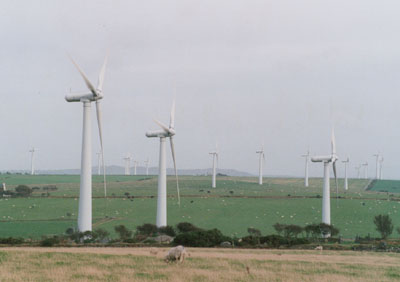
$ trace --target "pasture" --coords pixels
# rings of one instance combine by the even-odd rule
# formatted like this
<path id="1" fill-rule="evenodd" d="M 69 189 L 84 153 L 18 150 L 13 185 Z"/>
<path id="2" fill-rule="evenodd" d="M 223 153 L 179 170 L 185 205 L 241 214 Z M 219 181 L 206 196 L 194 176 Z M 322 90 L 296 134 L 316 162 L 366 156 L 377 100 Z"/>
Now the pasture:
<path id="1" fill-rule="evenodd" d="M 174 225 L 180 222 L 187 221 L 203 228 L 217 228 L 229 236 L 246 236 L 248 226 L 260 229 L 264 235 L 274 233 L 272 225 L 277 222 L 281 223 L 303 225 L 321 222 L 322 179 L 310 179 L 310 188 L 303 187 L 303 179 L 289 178 L 265 178 L 263 186 L 257 185 L 257 178 L 239 177 L 218 177 L 216 189 L 210 188 L 210 177 L 202 176 L 182 176 L 180 180 L 182 200 L 179 208 L 176 198 L 176 185 L 173 177 L 168 177 L 168 225 Z M 1 175 L 0 181 L 6 181 L 8 190 L 19 184 L 41 187 L 28 198 L 0 198 L 0 237 L 10 237 L 39 238 L 44 235 L 63 234 L 68 227 L 76 227 L 78 208 L 79 184 L 79 176 L 61 175 L 39 175 L 35 176 L 25 175 Z M 102 176 L 93 176 L 93 221 L 94 229 L 100 227 L 109 231 L 115 236 L 113 227 L 122 223 L 131 229 L 144 223 L 154 223 L 156 215 L 157 183 L 157 176 L 108 176 L 108 198 L 104 198 Z M 397 215 L 400 205 L 396 194 L 371 190 L 365 191 L 369 181 L 352 179 L 349 182 L 349 191 L 345 192 L 343 188 L 339 188 L 340 198 L 336 200 L 336 189 L 332 180 L 331 187 L 331 197 L 332 223 L 340 229 L 340 234 L 345 238 L 353 238 L 357 235 L 365 236 L 369 233 L 373 236 L 378 236 L 373 223 L 373 217 L 378 214 L 391 214 L 395 227 L 400 227 L 400 220 Z M 50 195 L 43 198 L 43 186 L 56 185 L 57 191 L 49 191 Z M 374 185 L 389 186 L 398 185 L 397 181 L 379 181 Z M 339 187 L 344 186 L 339 180 Z M 399 235 L 394 233 L 394 237 Z"/>
<path id="2" fill-rule="evenodd" d="M 400 279 L 400 272 L 398 267 L 400 262 L 400 254 L 341 251 L 314 251 L 223 249 L 188 249 L 190 255 L 183 264 L 168 264 L 162 261 L 167 249 L 161 248 L 156 250 L 148 248 L 4 248 L 0 250 L 0 271 L 3 280 L 10 281 L 267 281 L 391 281 Z"/>

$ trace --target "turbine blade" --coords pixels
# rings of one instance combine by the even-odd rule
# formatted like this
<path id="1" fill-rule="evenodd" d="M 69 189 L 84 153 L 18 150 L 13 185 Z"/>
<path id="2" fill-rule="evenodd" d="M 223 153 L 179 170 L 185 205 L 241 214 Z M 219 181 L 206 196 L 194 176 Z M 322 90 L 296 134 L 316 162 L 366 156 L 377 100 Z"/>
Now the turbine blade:
<path id="1" fill-rule="evenodd" d="M 69 56 L 70 59 L 80 73 L 85 82 L 87 86 L 94 96 L 97 96 L 97 93 L 94 87 L 87 77 L 85 73 L 84 73 L 76 62 Z"/>
<path id="2" fill-rule="evenodd" d="M 99 74 L 98 83 L 97 89 L 101 91 L 102 91 L 104 79 L 106 67 L 108 56 L 106 56 L 102 67 Z"/>
<path id="3" fill-rule="evenodd" d="M 334 177 L 335 177 L 336 193 L 336 197 L 338 200 L 338 185 L 337 178 L 336 165 L 336 161 L 334 161 L 332 165 L 333 169 Z"/>
<path id="4" fill-rule="evenodd" d="M 332 155 L 336 155 L 336 145 L 335 136 L 334 129 L 332 129 L 331 142 L 332 151 Z"/>
<path id="5" fill-rule="evenodd" d="M 174 98 L 171 110 L 170 119 L 170 123 L 169 127 L 172 128 L 174 128 L 175 112 L 175 98 Z"/>
<path id="6" fill-rule="evenodd" d="M 105 197 L 107 196 L 106 177 L 105 167 L 104 158 L 103 138 L 102 135 L 102 114 L 101 109 L 100 102 L 98 99 L 96 102 L 96 110 L 98 125 L 99 131 L 99 135 L 101 151 L 101 155 L 103 170 L 104 191 L 104 195 Z"/>
<path id="7" fill-rule="evenodd" d="M 174 137 L 170 136 L 170 142 L 171 150 L 174 166 L 176 181 L 177 186 L 178 204 L 180 207 L 180 193 L 178 177 L 176 162 L 176 159 L 174 145 L 173 138 Z"/>
<path id="8" fill-rule="evenodd" d="M 153 119 L 155 123 L 159 125 L 164 131 L 169 132 L 169 128 L 165 125 L 159 121 L 155 119 Z"/>

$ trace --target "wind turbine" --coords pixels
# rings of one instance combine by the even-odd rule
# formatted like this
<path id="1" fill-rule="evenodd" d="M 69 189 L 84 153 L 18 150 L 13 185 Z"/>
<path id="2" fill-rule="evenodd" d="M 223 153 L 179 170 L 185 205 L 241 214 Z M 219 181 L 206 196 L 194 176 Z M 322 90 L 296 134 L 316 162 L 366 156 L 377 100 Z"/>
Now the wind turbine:
<path id="1" fill-rule="evenodd" d="M 138 161 L 135 160 L 134 163 L 134 175 L 137 175 L 137 169 Z"/>
<path id="2" fill-rule="evenodd" d="M 357 178 L 360 179 L 360 174 L 361 164 L 357 166 L 356 165 L 355 170 L 357 170 Z"/>
<path id="3" fill-rule="evenodd" d="M 35 174 L 34 163 L 34 155 L 37 150 L 37 148 L 32 147 L 32 149 L 28 151 L 31 153 L 31 175 L 34 175 Z"/>
<path id="4" fill-rule="evenodd" d="M 380 158 L 379 160 L 380 155 L 379 153 L 377 154 L 372 155 L 375 157 L 376 157 L 376 179 L 379 179 L 379 164 Z"/>
<path id="5" fill-rule="evenodd" d="M 384 158 L 382 157 L 379 162 L 380 164 L 380 170 L 379 173 L 380 171 L 379 178 L 380 179 L 382 179 L 382 169 Z"/>
<path id="6" fill-rule="evenodd" d="M 104 183 L 104 193 L 106 198 L 106 181 L 104 161 L 104 155 L 102 133 L 102 114 L 100 104 L 100 100 L 104 97 L 102 92 L 107 58 L 107 56 L 99 73 L 97 89 L 94 87 L 85 74 L 75 62 L 72 58 L 70 58 L 84 80 L 86 85 L 90 92 L 81 94 L 72 94 L 66 95 L 65 100 L 68 102 L 82 102 L 83 106 L 83 124 L 82 143 L 81 164 L 80 187 L 78 222 L 78 228 L 79 232 L 92 231 L 92 167 L 91 165 L 92 161 L 91 156 L 92 152 L 91 135 L 91 103 L 96 102 L 96 109 L 102 159 Z"/>
<path id="7" fill-rule="evenodd" d="M 365 163 L 361 165 L 364 166 L 364 178 L 367 179 L 368 179 L 368 162 Z"/>
<path id="8" fill-rule="evenodd" d="M 97 163 L 98 169 L 98 175 L 102 174 L 101 173 L 101 155 L 102 157 L 101 151 L 96 153 L 98 158 L 98 165 Z"/>
<path id="9" fill-rule="evenodd" d="M 132 158 L 131 157 L 129 154 L 129 152 L 126 157 L 123 158 L 123 159 L 125 162 L 125 175 L 130 175 L 130 162 Z"/>
<path id="10" fill-rule="evenodd" d="M 334 174 L 337 193 L 338 193 L 337 175 L 336 170 L 336 161 L 338 160 L 338 156 L 336 154 L 336 145 L 334 132 L 332 129 L 331 142 L 331 155 L 323 156 L 316 156 L 311 158 L 311 162 L 323 162 L 324 166 L 324 181 L 323 188 L 322 211 L 322 222 L 329 225 L 331 224 L 330 207 L 330 183 L 329 168 L 329 164 L 332 163 L 333 171 Z M 330 233 L 325 236 L 330 237 Z"/>
<path id="11" fill-rule="evenodd" d="M 216 148 L 215 151 L 210 152 L 209 154 L 213 156 L 213 160 L 212 175 L 212 188 L 216 188 L 216 172 L 218 161 L 218 147 L 216 144 Z"/>
<path id="12" fill-rule="evenodd" d="M 170 117 L 170 121 L 169 128 L 158 120 L 154 120 L 162 129 L 162 130 L 146 132 L 146 136 L 150 138 L 156 137 L 160 139 L 160 149 L 159 164 L 158 187 L 157 209 L 156 226 L 158 227 L 167 226 L 167 198 L 166 155 L 166 138 L 170 138 L 170 143 L 172 156 L 174 165 L 177 188 L 178 204 L 180 207 L 180 198 L 178 176 L 176 164 L 175 150 L 174 146 L 173 137 L 175 134 L 174 122 L 175 116 L 175 101 L 173 101 Z"/>
<path id="13" fill-rule="evenodd" d="M 262 185 L 263 183 L 263 162 L 265 162 L 264 146 L 262 144 L 262 147 L 260 151 L 256 151 L 257 154 L 259 154 L 259 185 Z"/>
<path id="14" fill-rule="evenodd" d="M 347 170 L 347 166 L 349 162 L 349 158 L 347 156 L 347 160 L 341 162 L 344 163 L 345 167 L 345 174 L 344 183 L 344 187 L 347 192 L 348 188 L 348 183 Z"/>
<path id="15" fill-rule="evenodd" d="M 309 166 L 310 155 L 309 150 L 308 150 L 306 155 L 302 155 L 302 157 L 305 157 L 305 178 L 304 183 L 305 187 L 308 187 L 309 185 L 309 169 L 308 164 Z"/>
<path id="16" fill-rule="evenodd" d="M 148 158 L 145 162 L 146 166 L 146 176 L 148 176 L 149 163 L 149 159 Z"/>

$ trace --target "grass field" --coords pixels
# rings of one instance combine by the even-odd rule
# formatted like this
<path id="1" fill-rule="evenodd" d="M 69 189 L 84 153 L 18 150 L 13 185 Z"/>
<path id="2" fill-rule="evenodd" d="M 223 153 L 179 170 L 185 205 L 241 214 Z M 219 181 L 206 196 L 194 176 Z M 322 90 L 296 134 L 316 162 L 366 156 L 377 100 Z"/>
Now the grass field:
<path id="1" fill-rule="evenodd" d="M 322 194 L 322 179 L 310 179 L 310 187 L 304 188 L 302 179 L 288 179 L 266 178 L 263 186 L 258 185 L 256 178 L 238 177 L 219 177 L 216 189 L 210 189 L 210 177 L 198 176 L 185 176 L 180 178 L 182 201 L 181 207 L 178 207 L 176 199 L 176 188 L 173 177 L 168 178 L 168 224 L 173 225 L 183 221 L 188 221 L 204 228 L 218 228 L 225 234 L 231 236 L 244 236 L 248 227 L 259 228 L 263 234 L 274 234 L 272 226 L 276 222 L 302 225 L 321 222 L 321 199 L 315 197 Z M 69 227 L 75 227 L 78 209 L 79 177 L 66 175 L 56 176 L 2 175 L 7 184 L 8 189 L 12 189 L 19 184 L 42 187 L 51 184 L 56 184 L 59 190 L 50 192 L 50 197 L 41 197 L 42 189 L 29 198 L 0 199 L 0 237 L 14 236 L 38 238 L 43 235 L 61 234 Z M 95 175 L 93 189 L 93 220 L 94 228 L 100 227 L 108 230 L 113 234 L 114 225 L 123 224 L 132 229 L 144 223 L 154 223 L 156 214 L 156 200 L 157 178 L 153 176 L 108 176 L 108 195 L 115 195 L 104 200 L 102 178 Z M 377 236 L 373 222 L 373 217 L 378 214 L 391 214 L 395 227 L 400 226 L 400 219 L 397 215 L 400 205 L 398 201 L 394 201 L 397 195 L 374 191 L 375 187 L 370 191 L 364 190 L 368 184 L 368 180 L 349 180 L 349 191 L 339 190 L 340 199 L 336 202 L 335 195 L 335 188 L 332 188 L 332 223 L 339 228 L 343 237 L 352 238 L 358 235 L 366 235 Z M 380 190 L 400 184 L 396 181 L 379 181 L 374 185 L 379 185 Z M 133 195 L 135 199 L 126 199 L 125 192 Z M 110 220 L 103 220 L 107 215 Z M 338 183 L 342 188 L 342 181 Z"/>
<path id="2" fill-rule="evenodd" d="M 167 249 L 132 248 L 4 248 L 0 250 L 0 272 L 2 281 L 395 281 L 400 279 L 400 254 L 384 253 L 321 251 L 259 250 L 215 249 L 188 249 L 190 256 L 181 264 L 168 264 L 162 261 Z"/>

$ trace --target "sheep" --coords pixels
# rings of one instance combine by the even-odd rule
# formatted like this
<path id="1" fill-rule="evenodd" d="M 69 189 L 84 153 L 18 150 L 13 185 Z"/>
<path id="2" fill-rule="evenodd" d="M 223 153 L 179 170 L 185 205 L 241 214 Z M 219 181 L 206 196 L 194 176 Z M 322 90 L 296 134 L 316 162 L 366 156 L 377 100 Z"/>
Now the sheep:
<path id="1" fill-rule="evenodd" d="M 318 246 L 314 249 L 316 250 L 318 250 L 322 251 L 323 250 L 323 246 Z"/>
<path id="2" fill-rule="evenodd" d="M 180 245 L 179 246 L 172 248 L 169 250 L 165 258 L 166 263 L 167 262 L 178 261 L 181 263 L 182 263 L 187 255 L 187 253 L 184 247 Z"/>

